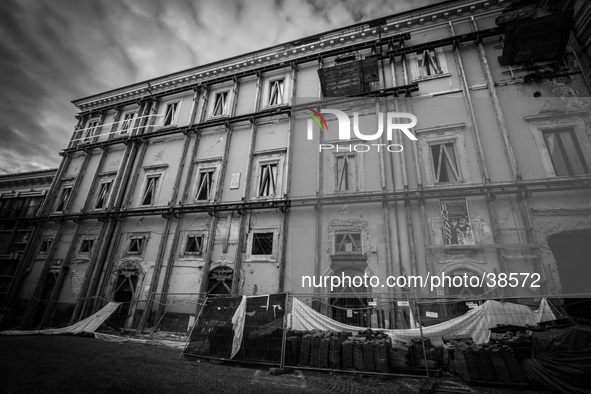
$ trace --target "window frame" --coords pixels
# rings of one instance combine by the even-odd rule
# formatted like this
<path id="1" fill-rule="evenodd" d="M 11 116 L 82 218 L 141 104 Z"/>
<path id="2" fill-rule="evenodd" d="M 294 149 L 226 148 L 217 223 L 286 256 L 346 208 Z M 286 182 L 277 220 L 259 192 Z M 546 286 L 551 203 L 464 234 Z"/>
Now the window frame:
<path id="1" fill-rule="evenodd" d="M 410 66 L 411 81 L 417 81 L 441 78 L 450 76 L 447 60 L 445 54 L 445 50 L 442 48 L 435 48 L 430 50 L 425 50 L 420 53 L 416 52 L 408 55 L 408 59 Z M 439 64 L 440 72 L 426 76 L 423 70 L 425 66 L 424 57 L 425 53 L 429 53 L 430 55 L 435 57 L 435 62 Z"/>
<path id="2" fill-rule="evenodd" d="M 86 123 L 85 127 L 81 132 L 81 140 L 80 142 L 84 144 L 89 143 L 90 143 L 100 125 L 100 118 L 96 117 L 89 119 Z M 82 133 L 84 133 L 84 136 L 82 136 Z"/>
<path id="3" fill-rule="evenodd" d="M 216 195 L 217 197 L 218 180 L 221 163 L 221 159 L 217 158 L 215 159 L 208 159 L 197 162 L 195 173 L 194 182 L 194 189 L 192 201 L 194 203 L 206 203 L 215 201 Z M 201 174 L 206 172 L 213 172 L 210 188 L 210 192 L 207 199 L 198 199 L 200 187 Z"/>
<path id="4" fill-rule="evenodd" d="M 359 156 L 357 152 L 334 152 L 333 155 L 334 165 L 333 163 L 334 174 L 332 178 L 334 183 L 333 184 L 333 191 L 336 193 L 350 193 L 359 191 Z M 339 190 L 343 180 L 341 176 L 344 169 L 344 163 L 343 165 L 343 169 L 339 171 L 339 160 L 343 157 L 345 161 L 343 163 L 347 162 L 347 167 L 350 168 L 350 162 L 349 164 L 350 157 L 354 157 L 355 161 L 353 171 L 349 170 L 347 174 L 352 174 L 353 178 L 351 181 L 353 185 L 352 184 L 352 188 L 344 190 Z M 347 176 L 347 184 L 349 182 Z"/>
<path id="5" fill-rule="evenodd" d="M 95 201 L 93 208 L 93 210 L 105 210 L 108 208 L 112 191 L 112 188 L 114 179 L 113 178 L 109 178 L 107 179 L 103 179 L 99 184 L 99 188 Z M 97 206 L 100 200 L 101 196 L 101 192 L 104 185 L 109 185 L 108 188 L 107 194 L 104 199 L 103 205 L 100 207 Z"/>
<path id="6" fill-rule="evenodd" d="M 359 255 L 363 255 L 363 232 L 360 230 L 355 230 L 347 231 L 343 230 L 339 230 L 334 232 L 334 255 L 353 255 L 357 256 Z M 354 235 L 359 235 L 359 245 L 358 250 L 351 249 L 353 250 L 349 251 L 342 251 L 338 250 L 339 248 L 339 244 L 338 240 L 339 236 L 347 236 L 351 237 Z M 352 239 L 352 241 L 356 241 Z"/>
<path id="7" fill-rule="evenodd" d="M 45 255 L 49 254 L 54 238 L 53 236 L 47 236 L 49 237 L 44 237 L 41 241 L 39 248 L 38 254 L 41 255 Z M 45 246 L 47 247 L 45 249 L 44 245 Z"/>
<path id="8" fill-rule="evenodd" d="M 576 147 L 580 150 L 580 154 L 579 158 L 583 161 L 589 171 L 591 171 L 591 153 L 591 140 L 586 131 L 587 129 L 585 119 L 588 115 L 588 111 L 578 111 L 554 112 L 530 116 L 526 116 L 525 119 L 529 124 L 531 132 L 539 153 L 545 173 L 547 178 L 566 177 L 588 176 L 589 172 L 585 174 L 575 175 L 557 175 L 551 154 L 548 148 L 545 140 L 544 133 L 548 131 L 570 129 L 577 142 Z"/>
<path id="9" fill-rule="evenodd" d="M 162 127 L 174 127 L 178 125 L 178 120 L 180 113 L 181 103 L 181 99 L 170 100 L 165 102 L 164 108 L 164 112 L 162 120 Z M 167 119 L 169 111 L 168 109 L 172 106 L 175 106 L 173 111 L 174 111 L 170 118 L 170 122 L 167 124 Z"/>
<path id="10" fill-rule="evenodd" d="M 138 205 L 140 207 L 144 207 L 155 206 L 158 199 L 162 184 L 162 180 L 164 177 L 164 171 L 146 171 L 142 188 L 142 192 L 139 196 Z M 147 188 L 149 185 L 150 179 L 154 178 L 158 179 L 157 180 L 156 185 L 152 195 L 151 204 L 143 204 L 147 193 Z"/>
<path id="11" fill-rule="evenodd" d="M 125 253 L 127 255 L 134 255 L 139 256 L 143 255 L 144 251 L 145 251 L 148 238 L 145 234 L 128 234 L 128 240 Z M 139 251 L 132 251 L 131 249 L 134 244 L 139 244 Z"/>
<path id="12" fill-rule="evenodd" d="M 220 89 L 212 92 L 212 99 L 213 97 L 210 115 L 213 118 L 224 117 L 229 116 L 229 108 L 231 93 L 231 88 L 224 89 Z M 217 104 L 218 100 L 218 97 L 223 97 L 221 96 L 225 95 L 225 101 L 221 109 L 221 113 L 216 113 Z"/>
<path id="13" fill-rule="evenodd" d="M 83 236 L 80 241 L 80 243 L 78 247 L 78 254 L 81 255 L 88 255 L 92 254 L 95 241 L 95 239 L 96 238 Z M 84 251 L 82 250 L 83 248 L 87 243 L 91 243 L 90 244 L 88 251 Z"/>
<path id="14" fill-rule="evenodd" d="M 468 184 L 472 182 L 470 175 L 464 136 L 463 131 L 465 123 L 434 127 L 434 128 L 414 130 L 419 140 L 419 152 L 423 162 L 425 186 L 434 187 L 464 184 Z M 456 169 L 459 176 L 458 181 L 452 182 L 438 182 L 436 178 L 434 162 L 431 147 L 437 144 L 446 144 L 452 142 L 456 155 L 455 159 L 456 165 Z"/>
<path id="15" fill-rule="evenodd" d="M 251 186 L 251 197 L 254 199 L 279 199 L 283 197 L 284 191 L 284 183 L 283 185 L 285 166 L 285 149 L 280 150 L 282 151 L 270 153 L 261 153 L 255 154 L 255 160 L 253 160 L 254 171 L 256 171 L 256 176 L 252 177 L 254 182 Z M 271 165 L 276 165 L 275 186 L 275 194 L 261 195 L 261 184 L 263 175 L 264 167 Z"/>
<path id="16" fill-rule="evenodd" d="M 247 240 L 246 251 L 247 256 L 246 261 L 269 262 L 277 262 L 278 248 L 281 241 L 280 238 L 281 235 L 279 227 L 275 226 L 273 227 L 266 227 L 254 228 L 249 231 Z M 265 233 L 271 233 L 273 234 L 272 238 L 273 242 L 272 247 L 272 254 L 253 254 L 252 251 L 254 239 L 255 234 L 262 234 Z"/>
<path id="17" fill-rule="evenodd" d="M 133 129 L 134 123 L 136 119 L 137 113 L 137 111 L 127 111 L 122 114 L 123 120 L 121 120 L 121 124 L 119 132 L 120 135 L 129 134 L 129 135 L 133 134 Z M 131 115 L 131 119 L 127 119 L 127 115 Z M 126 127 L 126 122 L 130 122 L 127 125 Z"/>
<path id="18" fill-rule="evenodd" d="M 61 188 L 60 193 L 56 202 L 57 202 L 55 207 L 54 212 L 59 213 L 64 213 L 68 207 L 70 200 L 72 196 L 73 186 L 75 185 L 71 184 L 67 184 L 69 185 L 63 185 Z M 68 194 L 64 199 L 64 195 L 66 190 L 68 190 Z M 59 210 L 60 206 L 62 206 L 61 209 L 60 208 Z"/>
<path id="19" fill-rule="evenodd" d="M 542 135 L 544 139 L 552 164 L 556 176 L 569 176 L 586 175 L 590 173 L 589 168 L 577 138 L 574 128 L 558 128 L 556 129 L 550 129 L 542 130 Z M 557 138 L 558 146 L 564 162 L 567 168 L 568 174 L 558 174 L 556 163 L 554 155 L 550 152 L 550 148 L 548 145 L 548 141 L 547 134 L 555 134 Z M 563 132 L 567 132 L 572 140 L 575 152 L 567 152 L 562 135 Z M 573 164 L 571 158 L 574 154 L 577 156 L 584 171 L 583 173 L 575 174 L 573 168 Z"/>
<path id="20" fill-rule="evenodd" d="M 182 255 L 187 256 L 192 256 L 203 257 L 205 252 L 206 242 L 206 235 L 202 233 L 194 233 L 186 233 L 185 238 Z M 188 251 L 187 249 L 189 245 L 189 238 L 201 238 L 200 246 L 200 250 L 195 252 L 193 251 Z"/>

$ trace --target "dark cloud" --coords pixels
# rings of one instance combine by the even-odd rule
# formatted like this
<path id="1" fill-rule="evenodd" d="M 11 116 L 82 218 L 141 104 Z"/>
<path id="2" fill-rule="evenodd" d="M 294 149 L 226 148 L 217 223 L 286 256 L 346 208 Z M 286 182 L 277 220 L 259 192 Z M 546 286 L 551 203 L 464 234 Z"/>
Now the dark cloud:
<path id="1" fill-rule="evenodd" d="M 76 109 L 70 101 L 136 82 L 185 69 L 349 24 L 386 15 L 434 2 L 430 0 L 409 1 L 305 0 L 258 0 L 252 3 L 241 0 L 172 0 L 164 2 L 156 0 L 99 1 L 54 0 L 47 2 L 33 0 L 2 0 L 0 4 L 0 87 L 0 136 L 0 174 L 57 167 L 61 158 L 57 153 L 66 146 L 74 128 Z"/>

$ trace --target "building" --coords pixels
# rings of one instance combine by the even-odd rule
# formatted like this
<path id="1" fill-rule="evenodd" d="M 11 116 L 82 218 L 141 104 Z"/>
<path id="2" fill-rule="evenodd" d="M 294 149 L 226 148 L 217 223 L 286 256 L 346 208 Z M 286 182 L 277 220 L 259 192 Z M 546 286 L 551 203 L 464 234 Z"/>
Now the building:
<path id="1" fill-rule="evenodd" d="M 26 259 L 27 247 L 37 235 L 37 222 L 34 220 L 51 186 L 56 170 L 52 169 L 0 176 L 0 322 L 5 322 L 15 317 L 13 312 L 25 310 L 28 300 L 22 300 L 18 298 L 20 287 L 33 267 L 24 263 Z M 40 250 L 47 252 L 47 244 Z"/>
<path id="2" fill-rule="evenodd" d="M 23 327 L 61 325 L 88 316 L 110 300 L 123 302 L 118 319 L 121 327 L 141 330 L 158 322 L 165 312 L 178 312 L 187 323 L 197 311 L 169 304 L 172 297 L 193 303 L 209 294 L 262 294 L 288 291 L 314 301 L 318 310 L 349 324 L 407 327 L 407 311 L 391 302 L 398 297 L 532 297 L 589 292 L 580 278 L 591 229 L 591 148 L 589 108 L 590 79 L 587 55 L 571 36 L 573 11 L 568 2 L 513 2 L 501 0 L 451 1 L 342 28 L 73 101 L 78 110 L 77 123 L 40 216 L 42 227 L 25 263 L 32 268 L 20 292 L 31 297 L 20 323 Z M 390 276 L 416 275 L 426 278 L 444 273 L 452 277 L 489 278 L 513 282 L 437 286 L 314 286 L 301 281 L 306 276 L 376 276 L 383 285 Z M 358 121 L 364 131 L 344 142 L 337 118 L 322 109 L 360 112 Z M 406 113 L 417 117 L 409 136 L 398 129 L 366 138 L 381 123 L 386 128 Z M 442 308 L 437 316 L 423 316 L 433 322 L 454 316 L 459 311 Z M 368 311 L 367 306 L 376 299 L 379 307 Z"/>

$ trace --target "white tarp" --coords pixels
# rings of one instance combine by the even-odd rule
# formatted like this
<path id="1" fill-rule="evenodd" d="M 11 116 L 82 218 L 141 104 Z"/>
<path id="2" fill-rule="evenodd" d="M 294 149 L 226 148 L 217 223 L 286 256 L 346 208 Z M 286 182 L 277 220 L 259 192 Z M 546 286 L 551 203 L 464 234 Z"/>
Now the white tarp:
<path id="1" fill-rule="evenodd" d="M 528 306 L 505 302 L 489 300 L 461 316 L 446 322 L 422 328 L 423 336 L 437 340 L 443 337 L 449 338 L 456 337 L 471 337 L 475 343 L 483 343 L 488 341 L 490 334 L 490 329 L 500 325 L 516 325 L 521 326 L 534 325 L 540 322 L 557 319 L 545 297 L 541 302 L 538 310 L 533 311 Z M 325 331 L 348 331 L 357 332 L 366 328 L 346 325 L 329 318 L 314 310 L 298 299 L 294 297 L 291 320 L 291 329 L 307 331 L 318 329 Z M 403 341 L 422 337 L 419 327 L 412 329 L 375 329 L 388 335 L 394 339 Z"/>
<path id="2" fill-rule="evenodd" d="M 231 356 L 230 359 L 232 359 L 239 351 L 242 340 L 244 328 L 246 309 L 247 297 L 242 295 L 242 299 L 239 305 L 232 318 L 232 322 L 234 333 Z"/>
<path id="3" fill-rule="evenodd" d="M 88 333 L 93 333 L 103 322 L 107 320 L 110 316 L 118 307 L 121 303 L 113 302 L 109 302 L 106 306 L 94 314 L 70 326 L 54 329 L 32 330 L 14 330 L 0 331 L 0 335 L 36 335 L 40 334 L 45 335 L 73 334 Z"/>

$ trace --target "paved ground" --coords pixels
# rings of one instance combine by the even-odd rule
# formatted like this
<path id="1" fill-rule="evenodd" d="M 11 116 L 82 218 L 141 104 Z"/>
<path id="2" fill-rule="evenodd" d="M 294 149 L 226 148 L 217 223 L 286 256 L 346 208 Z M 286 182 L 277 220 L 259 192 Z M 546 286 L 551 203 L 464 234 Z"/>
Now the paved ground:
<path id="1" fill-rule="evenodd" d="M 0 393 L 209 393 L 418 393 L 426 379 L 405 378 L 381 379 L 342 374 L 332 375 L 320 372 L 300 371 L 285 375 L 271 376 L 265 367 L 245 367 L 179 359 L 180 352 L 174 349 L 131 343 L 111 343 L 92 338 L 73 336 L 14 336 L 0 338 Z M 441 379 L 442 383 L 460 389 L 466 387 L 447 379 Z M 476 389 L 471 392 L 500 392 L 486 389 Z"/>

